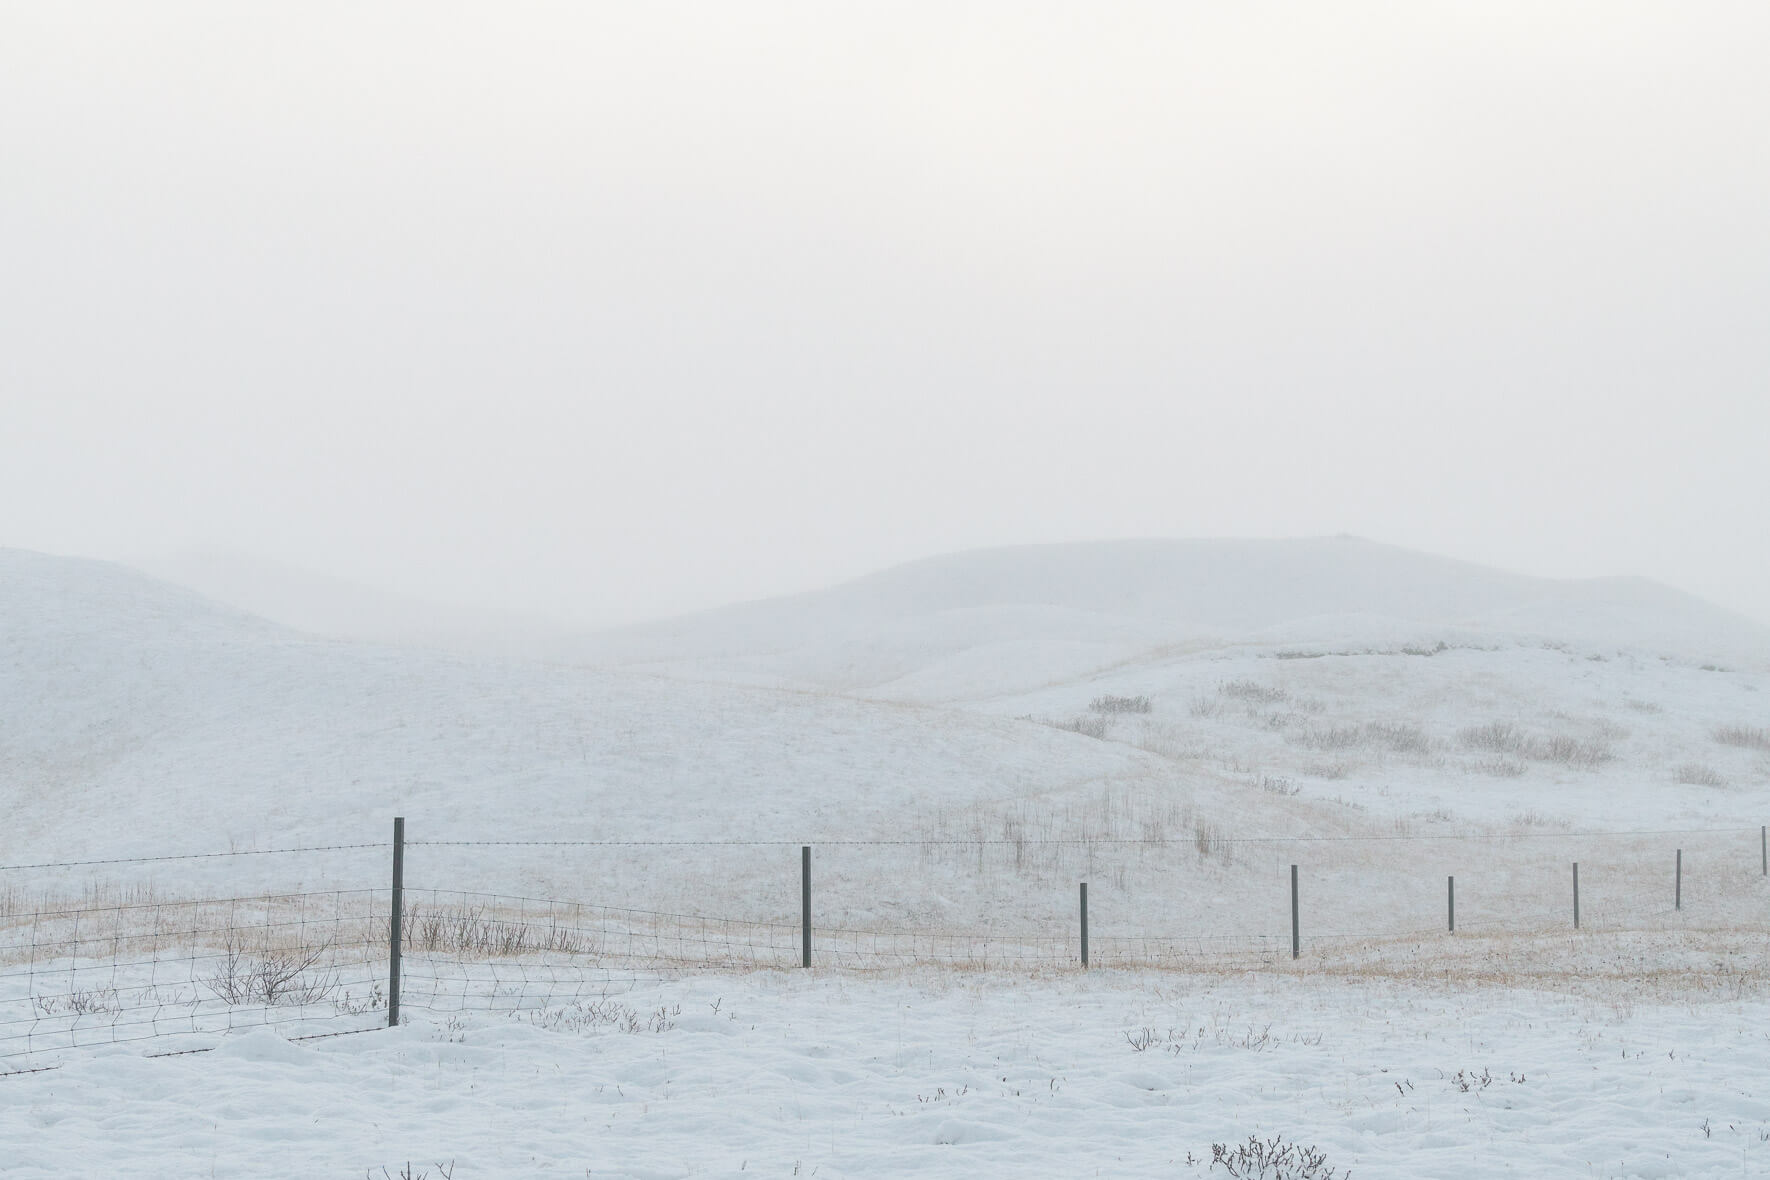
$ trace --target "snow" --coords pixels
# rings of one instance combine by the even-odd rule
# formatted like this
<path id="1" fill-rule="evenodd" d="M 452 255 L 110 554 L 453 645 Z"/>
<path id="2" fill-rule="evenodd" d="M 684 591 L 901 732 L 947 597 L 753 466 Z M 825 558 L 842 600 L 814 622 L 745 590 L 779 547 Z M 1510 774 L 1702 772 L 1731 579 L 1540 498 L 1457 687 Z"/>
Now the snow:
<path id="1" fill-rule="evenodd" d="M 1211 1145 L 1283 1134 L 1358 1175 L 1762 1175 L 1770 1162 L 1762 1038 L 1770 972 L 1758 830 L 1770 816 L 1770 751 L 1716 735 L 1770 726 L 1763 630 L 1658 586 L 1530 580 L 1351 540 L 1298 543 L 1143 543 L 940 558 L 827 592 L 556 644 L 549 660 L 522 660 L 322 638 L 278 626 L 121 567 L 0 550 L 0 776 L 9 802 L 0 865 L 225 853 L 198 859 L 4 871 L 0 934 L 43 933 L 55 907 L 176 911 L 190 899 L 364 889 L 360 926 L 383 914 L 391 817 L 407 817 L 409 898 L 503 921 L 566 923 L 603 955 L 413 956 L 406 1026 L 314 1041 L 290 1036 L 374 1024 L 374 1012 L 226 1005 L 195 961 L 74 960 L 31 943 L 27 975 L 0 977 L 0 1008 L 52 977 L 63 997 L 115 988 L 194 1006 L 180 1036 L 110 1046 L 105 1013 L 36 1012 L 33 1029 L 88 1046 L 34 1055 L 46 1071 L 0 1078 L 0 1137 L 18 1174 L 269 1175 L 455 1170 L 454 1175 L 1206 1174 Z M 799 843 L 813 845 L 818 968 L 796 972 Z M 1094 971 L 1081 972 L 1075 942 L 1076 885 L 1088 880 Z M 1290 865 L 1300 866 L 1303 958 L 1288 958 Z M 370 936 L 349 961 L 359 996 L 385 964 Z M 1095 714 L 1103 695 L 1149 697 L 1149 713 Z M 1581 863 L 1582 933 L 1570 932 L 1570 862 Z M 1446 876 L 1457 877 L 1457 934 L 1444 931 Z M 1672 863 L 1683 854 L 1682 910 L 1672 906 Z M 1063 729 L 1080 717 L 1105 725 L 1099 739 Z M 692 930 L 698 950 L 657 951 Z M 294 903 L 262 898 L 265 923 Z"/>
<path id="2" fill-rule="evenodd" d="M 1207 1176 L 1212 1145 L 1275 1135 L 1316 1147 L 1343 1176 L 1761 1176 L 1770 1165 L 1770 1082 L 1763 1001 L 1641 1006 L 1583 997 L 1293 978 L 1205 980 L 1111 973 L 1031 980 L 1009 976 L 874 979 L 768 972 L 686 980 L 619 997 L 642 1018 L 664 1011 L 663 1032 L 557 1015 L 550 1029 L 531 1015 L 422 1016 L 397 1030 L 293 1043 L 266 1029 L 230 1036 L 212 1053 L 153 1059 L 113 1051 L 0 1084 L 0 1141 L 10 1145 L 9 1175 L 382 1175 L 452 1166 L 454 1176 Z"/>

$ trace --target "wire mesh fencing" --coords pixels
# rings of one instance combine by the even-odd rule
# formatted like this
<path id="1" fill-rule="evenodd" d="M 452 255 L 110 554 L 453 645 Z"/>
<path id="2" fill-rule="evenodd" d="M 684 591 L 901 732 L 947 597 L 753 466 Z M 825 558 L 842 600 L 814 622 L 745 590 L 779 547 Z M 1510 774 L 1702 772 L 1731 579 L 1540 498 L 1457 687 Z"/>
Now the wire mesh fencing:
<path id="1" fill-rule="evenodd" d="M 46 1067 L 90 1046 L 154 1040 L 153 1052 L 202 1051 L 237 1030 L 276 1025 L 288 1036 L 323 1036 L 386 1027 L 395 980 L 404 1010 L 439 1013 L 575 1011 L 590 1020 L 613 995 L 694 973 L 814 968 L 866 974 L 922 969 L 1039 975 L 1088 968 L 1198 972 L 1301 971 L 1558 986 L 1572 979 L 1659 980 L 1700 988 L 1770 984 L 1770 834 L 1759 828 L 1434 837 L 1061 840 L 847 840 L 806 847 L 781 841 L 410 841 L 412 882 L 404 880 L 404 842 L 283 850 L 310 868 L 257 872 L 310 879 L 346 872 L 325 857 L 349 857 L 350 887 L 172 896 L 165 880 L 225 882 L 229 854 L 0 867 L 0 1073 Z M 517 893 L 459 885 L 504 875 L 546 886 Z M 145 864 L 163 875 L 153 880 L 103 875 Z M 84 872 L 78 888 L 49 874 Z M 400 897 L 396 945 L 392 896 Z"/>
<path id="2" fill-rule="evenodd" d="M 354 1030 L 385 1023 L 386 891 L 334 890 L 250 897 L 121 900 L 108 904 L 37 904 L 0 913 L 0 1062 L 14 1069 L 56 1060 L 66 1051 L 102 1045 L 167 1038 L 166 1050 L 211 1043 L 214 1035 L 256 1025 L 277 1025 L 294 1037 Z"/>

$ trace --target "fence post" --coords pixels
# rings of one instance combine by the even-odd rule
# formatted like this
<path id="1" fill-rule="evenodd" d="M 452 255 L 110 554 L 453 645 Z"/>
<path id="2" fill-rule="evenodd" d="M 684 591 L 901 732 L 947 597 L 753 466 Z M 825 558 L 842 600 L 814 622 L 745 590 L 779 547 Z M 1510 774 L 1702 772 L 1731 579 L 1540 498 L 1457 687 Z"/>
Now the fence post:
<path id="1" fill-rule="evenodd" d="M 1447 877 L 1448 889 L 1447 907 L 1448 911 L 1448 929 L 1450 933 L 1454 933 L 1455 925 L 1454 909 L 1455 905 L 1454 892 L 1454 875 Z"/>
<path id="2" fill-rule="evenodd" d="M 1574 927 L 1577 931 L 1580 926 L 1579 897 L 1579 885 L 1578 862 L 1573 862 L 1573 921 Z"/>
<path id="3" fill-rule="evenodd" d="M 810 968 L 812 955 L 811 878 L 811 846 L 802 846 L 801 898 L 802 902 L 802 968 Z"/>
<path id="4" fill-rule="evenodd" d="M 1682 852 L 1680 848 L 1676 851 L 1675 872 L 1675 910 L 1681 911 L 1681 864 Z"/>
<path id="5" fill-rule="evenodd" d="M 388 1027 L 396 1027 L 399 1023 L 403 903 L 403 869 L 404 817 L 395 817 L 394 822 L 391 897 L 390 952 L 388 995 Z"/>
<path id="6" fill-rule="evenodd" d="M 1300 955 L 1298 883 L 1298 866 L 1294 864 L 1290 867 L 1291 901 L 1291 951 L 1293 960 L 1298 959 Z"/>
<path id="7" fill-rule="evenodd" d="M 1770 876 L 1770 826 L 1761 826 L 1761 853 L 1762 875 Z"/>
<path id="8" fill-rule="evenodd" d="M 1084 881 L 1080 886 L 1080 946 L 1081 962 L 1084 969 L 1088 967 L 1089 961 L 1087 885 Z"/>

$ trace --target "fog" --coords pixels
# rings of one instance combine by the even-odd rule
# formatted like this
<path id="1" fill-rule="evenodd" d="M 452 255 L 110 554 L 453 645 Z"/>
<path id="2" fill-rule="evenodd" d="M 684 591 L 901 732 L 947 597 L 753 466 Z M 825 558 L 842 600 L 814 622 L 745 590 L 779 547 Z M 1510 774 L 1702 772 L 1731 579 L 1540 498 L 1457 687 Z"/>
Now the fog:
<path id="1" fill-rule="evenodd" d="M 1770 9 L 1762 5 L 1026 5 L 69 5 L 0 9 L 0 544 L 142 562 L 191 549 L 236 551 L 403 594 L 596 625 L 812 587 L 930 553 L 984 545 L 1134 536 L 1298 536 L 1347 532 L 1535 574 L 1645 574 L 1769 621 L 1770 404 Z"/>

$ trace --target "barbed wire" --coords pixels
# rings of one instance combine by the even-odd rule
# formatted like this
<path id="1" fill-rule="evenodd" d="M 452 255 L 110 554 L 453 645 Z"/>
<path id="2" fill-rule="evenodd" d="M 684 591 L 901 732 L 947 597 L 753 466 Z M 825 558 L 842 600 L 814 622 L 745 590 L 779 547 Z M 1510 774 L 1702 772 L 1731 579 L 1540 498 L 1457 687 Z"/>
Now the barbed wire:
<path id="1" fill-rule="evenodd" d="M 252 850 L 233 850 L 222 852 L 190 853 L 147 857 L 93 859 L 89 860 L 8 865 L 0 865 L 0 871 L 36 870 L 109 865 L 157 863 L 163 862 L 222 858 L 373 849 L 391 849 L 391 843 L 383 842 Z"/>
<path id="2" fill-rule="evenodd" d="M 1195 835 L 1106 837 L 1024 838 L 991 837 L 920 839 L 671 840 L 406 840 L 406 847 L 842 847 L 857 846 L 904 847 L 1051 846 L 1084 847 L 1102 845 L 1193 845 Z M 1751 833 L 1751 827 L 1719 827 L 1715 828 L 1686 828 L 1494 833 L 1456 833 L 1211 837 L 1213 845 L 1310 843 L 1552 839 L 1623 838 L 1687 835 Z"/>

